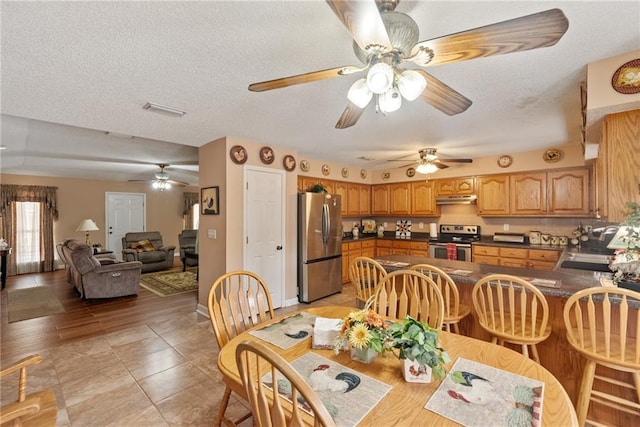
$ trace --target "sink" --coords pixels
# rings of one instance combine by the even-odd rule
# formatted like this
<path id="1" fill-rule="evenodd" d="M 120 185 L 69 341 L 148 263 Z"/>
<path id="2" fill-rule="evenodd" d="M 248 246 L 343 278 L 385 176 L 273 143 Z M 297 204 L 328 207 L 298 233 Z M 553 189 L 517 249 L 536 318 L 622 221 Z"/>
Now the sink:
<path id="1" fill-rule="evenodd" d="M 568 254 L 568 260 L 571 261 L 581 262 L 588 263 L 603 264 L 608 265 L 613 258 L 613 255 L 597 253 L 582 253 L 573 252 Z"/>
<path id="2" fill-rule="evenodd" d="M 592 271 L 607 272 L 611 272 L 607 263 L 592 262 L 573 260 L 566 260 L 561 263 L 561 268 L 569 268 L 583 270 Z"/>

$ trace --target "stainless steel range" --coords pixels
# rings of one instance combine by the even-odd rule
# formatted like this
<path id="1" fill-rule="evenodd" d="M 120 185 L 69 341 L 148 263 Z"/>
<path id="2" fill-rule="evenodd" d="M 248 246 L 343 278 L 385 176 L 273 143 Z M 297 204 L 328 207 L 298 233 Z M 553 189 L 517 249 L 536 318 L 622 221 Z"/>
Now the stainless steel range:
<path id="1" fill-rule="evenodd" d="M 472 262 L 471 243 L 480 239 L 481 233 L 481 227 L 477 225 L 449 225 L 441 224 L 439 227 L 439 233 L 437 238 L 429 241 L 429 255 L 431 258 L 450 259 L 454 258 L 453 254 L 448 250 L 448 245 L 455 245 L 455 260 L 462 261 Z"/>

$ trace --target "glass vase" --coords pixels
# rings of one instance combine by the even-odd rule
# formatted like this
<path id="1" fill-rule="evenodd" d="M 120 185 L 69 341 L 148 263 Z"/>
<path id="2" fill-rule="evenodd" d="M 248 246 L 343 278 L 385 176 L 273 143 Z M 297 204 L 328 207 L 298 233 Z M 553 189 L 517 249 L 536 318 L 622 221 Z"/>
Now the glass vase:
<path id="1" fill-rule="evenodd" d="M 353 347 L 350 348 L 350 353 L 352 360 L 367 364 L 371 363 L 372 360 L 376 357 L 377 353 L 374 349 L 368 348 L 364 348 L 360 349 Z"/>

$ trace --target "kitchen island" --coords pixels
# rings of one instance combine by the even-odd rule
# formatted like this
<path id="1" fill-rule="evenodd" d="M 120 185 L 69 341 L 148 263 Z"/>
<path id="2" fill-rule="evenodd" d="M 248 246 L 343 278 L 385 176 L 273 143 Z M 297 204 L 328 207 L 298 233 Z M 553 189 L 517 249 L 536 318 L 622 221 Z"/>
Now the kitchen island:
<path id="1" fill-rule="evenodd" d="M 585 360 L 567 343 L 563 315 L 564 305 L 569 297 L 581 289 L 600 285 L 600 274 L 588 271 L 555 267 L 555 271 L 547 271 L 499 266 L 402 255 L 377 256 L 387 271 L 407 268 L 418 263 L 428 263 L 444 269 L 458 285 L 461 302 L 472 307 L 472 290 L 477 280 L 489 274 L 508 274 L 526 278 L 534 282 L 547 299 L 549 306 L 549 319 L 552 328 L 551 337 L 537 345 L 541 363 L 546 368 L 559 380 L 575 404 L 577 399 Z M 591 406 L 590 417 L 608 425 L 634 425 L 638 418 L 600 405 Z M 487 341 L 491 340 L 490 336 L 480 327 L 473 309 L 471 315 L 462 320 L 459 325 L 462 334 Z M 619 392 L 633 400 L 633 391 L 624 389 Z M 630 381 L 630 374 L 616 373 L 617 378 Z M 565 250 L 557 266 L 559 266 L 566 255 Z M 520 351 L 519 347 L 511 346 L 516 351 Z M 632 329 L 636 325 L 629 325 Z"/>

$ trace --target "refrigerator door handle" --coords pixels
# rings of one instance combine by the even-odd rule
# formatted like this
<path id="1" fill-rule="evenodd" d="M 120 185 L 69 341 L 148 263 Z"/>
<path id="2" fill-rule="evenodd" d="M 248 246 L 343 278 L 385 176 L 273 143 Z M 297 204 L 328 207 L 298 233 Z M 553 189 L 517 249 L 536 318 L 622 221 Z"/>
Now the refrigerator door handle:
<path id="1" fill-rule="evenodd" d="M 325 203 L 322 208 L 322 238 L 323 244 L 325 247 L 328 243 L 330 226 L 329 205 Z"/>

